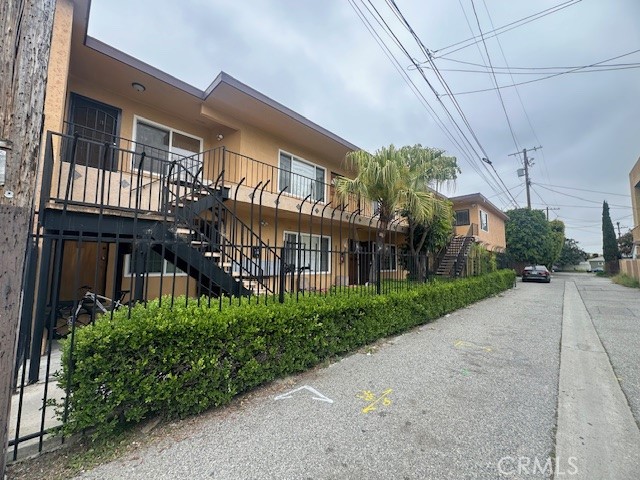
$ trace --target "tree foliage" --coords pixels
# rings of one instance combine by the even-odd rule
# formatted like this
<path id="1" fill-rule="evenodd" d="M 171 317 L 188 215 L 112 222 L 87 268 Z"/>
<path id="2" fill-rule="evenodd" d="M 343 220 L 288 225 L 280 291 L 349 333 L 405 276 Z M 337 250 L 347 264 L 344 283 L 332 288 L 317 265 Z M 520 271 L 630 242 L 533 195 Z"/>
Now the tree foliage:
<path id="1" fill-rule="evenodd" d="M 459 170 L 455 157 L 444 156 L 444 151 L 417 144 L 398 148 L 392 145 L 383 147 L 372 154 L 364 151 L 350 152 L 346 158 L 350 167 L 356 171 L 355 179 L 340 178 L 336 183 L 336 191 L 343 200 L 350 194 L 355 194 L 364 199 L 377 202 L 379 210 L 378 232 L 376 236 L 377 250 L 381 251 L 389 223 L 398 215 L 405 216 L 414 228 L 410 228 L 411 235 L 415 235 L 415 225 L 429 227 L 435 220 L 439 223 L 442 218 L 452 218 L 451 207 L 447 200 L 439 198 L 429 186 L 455 181 Z M 428 237 L 429 232 L 427 227 L 418 239 L 412 237 L 409 243 L 412 253 L 416 252 L 415 247 L 421 250 Z"/>
<path id="2" fill-rule="evenodd" d="M 620 258 L 617 241 L 614 228 L 610 217 L 608 204 L 605 200 L 603 203 L 602 223 L 603 243 L 603 254 L 605 262 L 609 262 L 614 261 Z"/>
<path id="3" fill-rule="evenodd" d="M 557 262 L 559 258 L 565 242 L 565 227 L 564 223 L 560 220 L 556 219 L 549 222 L 551 247 L 550 256 L 546 263 L 548 265 L 552 265 Z"/>
<path id="4" fill-rule="evenodd" d="M 618 238 L 618 243 L 619 251 L 622 257 L 630 258 L 632 254 L 633 246 L 633 238 L 632 231 L 630 230 Z"/>
<path id="5" fill-rule="evenodd" d="M 544 212 L 540 210 L 531 210 L 523 208 L 521 209 L 516 209 L 506 212 L 510 219 L 506 223 L 506 236 L 507 252 L 511 261 L 514 262 L 530 264 L 544 264 L 550 261 L 553 257 L 553 248 L 552 231 L 551 227 L 546 219 Z"/>
<path id="6" fill-rule="evenodd" d="M 559 266 L 563 267 L 575 265 L 579 264 L 581 262 L 587 260 L 588 254 L 580 248 L 577 241 L 571 238 L 565 238 L 563 246 L 560 255 L 556 262 Z"/>

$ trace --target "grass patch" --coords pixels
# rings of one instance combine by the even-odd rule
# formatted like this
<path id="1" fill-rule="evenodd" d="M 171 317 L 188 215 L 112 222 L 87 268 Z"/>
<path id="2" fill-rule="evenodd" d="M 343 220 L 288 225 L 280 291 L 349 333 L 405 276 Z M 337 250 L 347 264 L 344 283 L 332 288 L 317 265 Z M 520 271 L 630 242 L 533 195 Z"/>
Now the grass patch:
<path id="1" fill-rule="evenodd" d="M 618 274 L 610 278 L 615 283 L 626 287 L 633 288 L 640 288 L 640 282 L 634 278 L 629 276 L 625 274 Z"/>

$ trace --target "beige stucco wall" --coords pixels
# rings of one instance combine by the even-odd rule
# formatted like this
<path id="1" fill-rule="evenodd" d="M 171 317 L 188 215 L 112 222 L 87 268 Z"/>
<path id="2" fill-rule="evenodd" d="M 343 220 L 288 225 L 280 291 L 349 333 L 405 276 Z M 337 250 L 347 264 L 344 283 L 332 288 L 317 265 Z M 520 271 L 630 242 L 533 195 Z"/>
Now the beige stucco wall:
<path id="1" fill-rule="evenodd" d="M 500 251 L 506 248 L 505 226 L 505 222 L 491 209 L 475 203 L 454 203 L 453 210 L 469 210 L 469 215 L 470 223 L 477 225 L 476 236 L 477 241 L 485 244 L 488 250 L 495 251 Z M 480 209 L 488 214 L 488 231 L 485 231 L 480 228 Z M 455 226 L 455 233 L 458 235 L 466 235 L 469 230 L 469 224 L 464 226 Z"/>
<path id="2" fill-rule="evenodd" d="M 640 245 L 640 157 L 633 167 L 629 174 L 632 205 L 634 226 L 633 231 L 634 244 Z"/>

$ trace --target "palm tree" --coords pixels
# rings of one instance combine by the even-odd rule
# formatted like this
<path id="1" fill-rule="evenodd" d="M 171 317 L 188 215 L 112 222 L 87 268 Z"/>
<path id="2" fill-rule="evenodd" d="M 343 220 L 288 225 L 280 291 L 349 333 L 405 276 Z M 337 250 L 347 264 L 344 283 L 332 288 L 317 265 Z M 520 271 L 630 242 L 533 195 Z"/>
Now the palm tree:
<path id="1" fill-rule="evenodd" d="M 402 215 L 422 224 L 428 223 L 442 208 L 441 201 L 429 187 L 430 183 L 440 184 L 454 179 L 459 171 L 454 157 L 445 157 L 441 150 L 425 147 L 419 145 L 407 146 L 398 149 L 392 145 L 379 149 L 373 154 L 363 151 L 350 152 L 346 158 L 349 166 L 358 173 L 354 179 L 340 178 L 336 183 L 336 190 L 340 198 L 344 200 L 350 194 L 355 194 L 364 199 L 378 202 L 379 220 L 376 235 L 376 249 L 379 254 L 384 246 L 384 241 L 389 224 L 398 215 Z M 377 268 L 371 277 L 377 279 Z"/>

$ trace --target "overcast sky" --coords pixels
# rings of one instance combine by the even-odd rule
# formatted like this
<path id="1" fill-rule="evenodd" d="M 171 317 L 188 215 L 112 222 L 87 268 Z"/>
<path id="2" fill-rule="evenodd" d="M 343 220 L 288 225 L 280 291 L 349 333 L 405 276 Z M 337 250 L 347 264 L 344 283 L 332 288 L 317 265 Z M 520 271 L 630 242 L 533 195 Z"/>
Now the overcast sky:
<path id="1" fill-rule="evenodd" d="M 615 226 L 618 220 L 623 233 L 632 227 L 628 173 L 640 155 L 640 68 L 631 68 L 586 72 L 582 70 L 515 87 L 510 86 L 566 70 L 520 70 L 526 67 L 576 67 L 590 65 L 640 49 L 640 0 L 540 0 L 536 1 L 486 0 L 396 0 L 396 4 L 427 50 L 432 51 L 434 64 L 453 93 L 473 132 L 464 123 L 433 70 L 421 69 L 477 153 L 468 147 L 420 73 L 373 17 L 375 7 L 413 59 L 421 63 L 427 61 L 424 53 L 384 0 L 286 0 L 93 0 L 88 34 L 204 90 L 221 70 L 366 150 L 373 151 L 382 146 L 416 144 L 441 148 L 457 158 L 462 171 L 452 195 L 480 192 L 506 210 L 512 207 L 506 194 L 487 182 L 488 172 L 479 160 L 485 153 L 521 207 L 527 205 L 523 179 L 516 176 L 522 160 L 508 154 L 541 145 L 544 149 L 529 153 L 535 165 L 531 169 L 533 208 L 551 207 L 550 217 L 564 220 L 568 236 L 576 239 L 589 252 L 602 252 L 601 201 L 608 200 Z M 455 52 L 445 47 L 479 34 L 478 23 L 484 33 L 563 3 L 565 8 L 505 32 L 481 42 Z M 357 14 L 355 6 L 364 13 L 426 101 L 426 107 L 390 61 Z M 486 49 L 501 89 L 504 110 L 496 90 L 469 94 L 459 93 L 495 87 L 492 74 L 482 65 L 488 65 Z M 640 51 L 603 64 L 640 66 Z M 442 118 L 444 128 L 433 119 Z"/>

